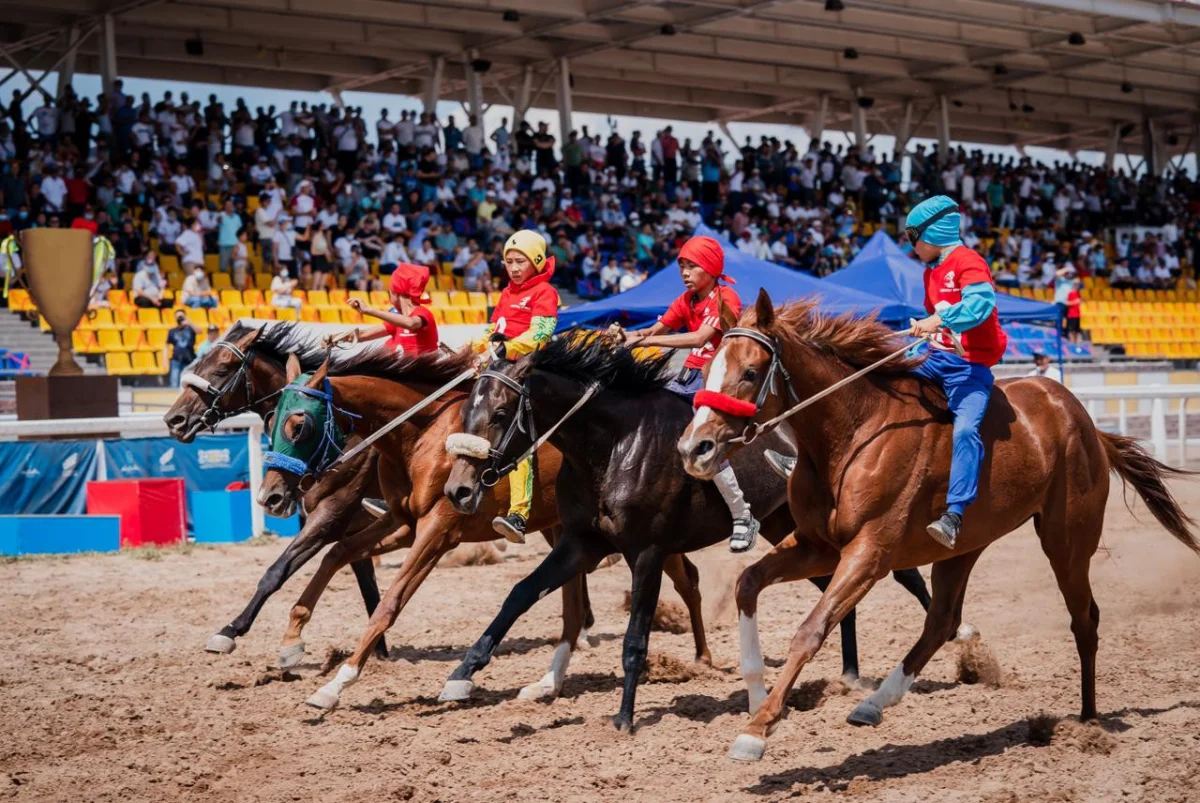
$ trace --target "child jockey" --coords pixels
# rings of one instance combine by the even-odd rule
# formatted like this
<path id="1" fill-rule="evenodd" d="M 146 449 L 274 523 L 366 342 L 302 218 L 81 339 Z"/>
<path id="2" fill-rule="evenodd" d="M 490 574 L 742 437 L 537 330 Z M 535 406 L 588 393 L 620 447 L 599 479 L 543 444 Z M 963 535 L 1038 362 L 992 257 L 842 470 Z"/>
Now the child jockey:
<path id="1" fill-rule="evenodd" d="M 486 354 L 495 353 L 506 359 L 513 359 L 536 350 L 549 341 L 557 326 L 558 294 L 550 282 L 554 272 L 554 258 L 546 256 L 546 241 L 538 231 L 520 229 L 511 236 L 504 245 L 503 258 L 510 281 L 501 293 L 484 338 L 472 344 L 476 350 Z M 493 521 L 493 528 L 511 542 L 523 543 L 533 495 L 533 455 L 517 465 L 510 476 L 510 506 L 507 516 L 497 516 Z"/>
<path id="2" fill-rule="evenodd" d="M 724 256 L 720 244 L 711 237 L 700 236 L 689 239 L 681 249 L 678 260 L 686 291 L 673 302 L 663 316 L 651 328 L 625 333 L 628 346 L 649 346 L 692 349 L 678 377 L 667 388 L 690 401 L 703 387 L 702 369 L 713 357 L 722 339 L 722 332 L 731 327 L 741 312 L 741 302 L 735 291 L 721 282 L 735 283 L 733 279 L 724 275 Z M 760 527 L 743 495 L 730 464 L 726 460 L 713 480 L 734 517 L 729 546 L 733 552 L 744 552 L 752 547 Z M 684 329 L 685 334 L 663 334 Z"/>
<path id="3" fill-rule="evenodd" d="M 387 337 L 387 347 L 395 351 L 414 355 L 437 350 L 439 346 L 437 323 L 432 312 L 421 304 L 429 278 L 429 268 L 420 265 L 399 264 L 390 277 L 390 300 L 393 307 L 388 311 L 375 310 L 356 299 L 350 299 L 347 304 L 364 316 L 379 319 L 383 323 L 363 330 L 357 328 L 334 339 L 334 343 L 349 340 L 357 342 Z"/>

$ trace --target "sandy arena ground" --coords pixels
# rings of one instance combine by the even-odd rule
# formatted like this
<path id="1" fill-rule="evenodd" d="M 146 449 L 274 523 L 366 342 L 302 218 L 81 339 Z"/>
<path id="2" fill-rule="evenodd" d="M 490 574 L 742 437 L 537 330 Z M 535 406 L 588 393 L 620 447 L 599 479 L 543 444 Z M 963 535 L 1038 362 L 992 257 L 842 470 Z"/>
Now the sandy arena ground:
<path id="1" fill-rule="evenodd" d="M 550 704 L 518 702 L 517 690 L 544 674 L 558 633 L 559 597 L 552 594 L 518 623 L 493 663 L 478 675 L 477 700 L 467 705 L 439 704 L 435 698 L 456 661 L 494 615 L 510 585 L 532 569 L 543 545 L 510 550 L 501 565 L 437 569 L 389 635 L 392 660 L 370 662 L 362 680 L 343 694 L 343 708 L 323 717 L 301 702 L 326 679 L 319 676 L 332 649 L 351 649 L 365 620 L 351 574 L 338 575 L 307 630 L 310 660 L 293 673 L 269 669 L 287 611 L 308 571 L 277 595 L 231 657 L 204 653 L 204 641 L 239 610 L 279 544 L 199 549 L 149 560 L 124 555 L 9 562 L 0 566 L 5 614 L 0 619 L 0 795 L 28 801 L 342 801 L 387 800 L 703 801 L 848 798 L 890 801 L 1195 801 L 1200 797 L 1200 562 L 1159 529 L 1139 506 L 1137 519 L 1125 511 L 1117 489 L 1110 505 L 1105 547 L 1093 563 L 1093 581 L 1102 615 L 1099 678 L 1100 725 L 1079 726 L 1078 663 L 1064 605 L 1029 527 L 991 547 L 973 574 L 965 611 L 1000 664 L 1000 688 L 958 682 L 958 647 L 947 646 L 877 730 L 852 729 L 843 719 L 865 692 L 840 685 L 837 642 L 828 644 L 805 672 L 763 762 L 741 765 L 723 757 L 747 716 L 739 675 L 732 582 L 744 561 L 717 547 L 699 555 L 715 669 L 691 670 L 692 636 L 655 633 L 650 644 L 660 677 L 640 687 L 636 735 L 622 737 L 606 721 L 618 707 L 625 565 L 599 571 L 590 579 L 599 645 L 574 657 L 562 698 Z M 877 680 L 888 673 L 919 634 L 922 619 L 916 602 L 888 579 L 859 608 L 862 673 Z M 769 666 L 778 667 L 791 635 L 816 596 L 808 583 L 773 587 L 763 595 L 761 622 Z M 1200 482 L 1175 485 L 1187 508 L 1200 511 Z M 400 560 L 390 555 L 378 572 L 383 586 Z"/>

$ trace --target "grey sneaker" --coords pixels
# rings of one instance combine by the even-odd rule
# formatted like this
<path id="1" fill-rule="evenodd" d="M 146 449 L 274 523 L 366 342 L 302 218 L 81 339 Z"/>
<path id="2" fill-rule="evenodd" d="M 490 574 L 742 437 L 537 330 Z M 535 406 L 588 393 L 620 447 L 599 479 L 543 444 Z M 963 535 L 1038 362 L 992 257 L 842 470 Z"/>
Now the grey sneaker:
<path id="1" fill-rule="evenodd" d="M 956 540 L 961 528 L 962 520 L 961 516 L 952 512 L 946 512 L 941 518 L 927 526 L 927 533 L 937 542 L 948 549 L 954 549 Z"/>
<path id="2" fill-rule="evenodd" d="M 387 516 L 389 512 L 389 507 L 385 500 L 377 498 L 364 498 L 361 503 L 364 510 L 365 510 L 377 519 Z"/>
<path id="3" fill-rule="evenodd" d="M 797 457 L 785 455 L 769 449 L 764 451 L 764 458 L 773 471 L 785 479 L 789 478 L 797 463 Z"/>
<path id="4" fill-rule="evenodd" d="M 515 513 L 511 513 L 504 517 L 497 516 L 492 523 L 493 529 L 498 533 L 504 536 L 506 540 L 513 543 L 524 544 L 527 523 L 524 517 Z"/>
<path id="5" fill-rule="evenodd" d="M 739 553 L 747 551 L 753 547 L 760 529 L 760 523 L 754 518 L 748 519 L 735 519 L 733 523 L 733 533 L 729 540 L 729 547 L 731 552 Z"/>

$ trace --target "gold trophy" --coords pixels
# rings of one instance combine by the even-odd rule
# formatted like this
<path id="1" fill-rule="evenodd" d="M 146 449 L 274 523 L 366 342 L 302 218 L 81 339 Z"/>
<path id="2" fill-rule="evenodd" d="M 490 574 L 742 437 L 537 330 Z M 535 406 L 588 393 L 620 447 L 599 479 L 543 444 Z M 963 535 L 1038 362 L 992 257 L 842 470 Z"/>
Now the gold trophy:
<path id="1" fill-rule="evenodd" d="M 58 362 L 47 372 L 51 376 L 82 375 L 84 371 L 75 360 L 72 348 L 72 334 L 87 309 L 93 278 L 93 245 L 90 232 L 85 229 L 59 229 L 39 228 L 24 230 L 20 240 L 21 256 L 30 294 L 40 314 L 47 320 L 59 349 Z"/>

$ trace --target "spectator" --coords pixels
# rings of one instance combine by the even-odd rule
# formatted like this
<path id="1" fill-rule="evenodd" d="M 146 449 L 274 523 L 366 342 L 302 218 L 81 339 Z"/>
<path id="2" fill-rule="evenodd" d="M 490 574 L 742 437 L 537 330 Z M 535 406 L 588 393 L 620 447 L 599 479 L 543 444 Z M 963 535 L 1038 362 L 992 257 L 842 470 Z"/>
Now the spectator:
<path id="1" fill-rule="evenodd" d="M 1071 287 L 1067 295 L 1066 331 L 1071 343 L 1076 344 L 1080 343 L 1082 339 L 1081 324 L 1081 318 L 1082 302 L 1080 290 L 1081 283 L 1077 279 L 1071 281 Z"/>
<path id="2" fill-rule="evenodd" d="M 246 279 L 249 262 L 249 233 L 245 228 L 241 228 L 237 235 L 237 240 L 230 257 L 233 275 L 232 280 L 233 286 L 239 290 L 246 290 L 247 283 Z"/>
<path id="3" fill-rule="evenodd" d="M 166 282 L 160 272 L 156 254 L 152 252 L 148 252 L 143 259 L 134 275 L 132 289 L 133 301 L 136 306 L 144 308 L 169 308 L 171 303 L 165 296 Z"/>
<path id="4" fill-rule="evenodd" d="M 301 299 L 293 294 L 298 285 L 298 280 L 290 277 L 288 269 L 285 265 L 280 265 L 277 274 L 272 280 L 270 288 L 272 306 L 279 308 L 291 308 L 298 309 L 302 304 Z"/>
<path id="5" fill-rule="evenodd" d="M 298 275 L 296 264 L 295 252 L 297 233 L 292 228 L 291 218 L 287 216 L 280 216 L 279 224 L 272 237 L 271 244 L 273 259 L 273 263 L 281 268 L 289 275 L 294 277 Z"/>
<path id="6" fill-rule="evenodd" d="M 183 305 L 194 308 L 215 308 L 218 304 L 218 300 L 206 275 L 202 265 L 196 265 L 189 273 L 185 279 L 181 291 Z"/>
<path id="7" fill-rule="evenodd" d="M 196 341 L 196 332 L 188 322 L 186 314 L 182 309 L 175 311 L 175 318 L 176 326 L 167 332 L 167 341 L 171 348 L 168 385 L 175 388 L 180 387 L 180 377 L 188 365 L 195 361 L 196 357 L 195 347 Z"/>
<path id="8" fill-rule="evenodd" d="M 220 336 L 220 330 L 215 324 L 211 324 L 207 327 L 206 334 L 206 339 L 199 344 L 196 350 L 197 355 L 197 359 L 202 358 L 210 351 L 219 340 Z"/>
<path id="9" fill-rule="evenodd" d="M 1052 365 L 1051 358 L 1043 351 L 1039 350 L 1035 350 L 1033 354 L 1034 362 L 1034 368 L 1027 373 L 1026 376 L 1033 377 L 1045 377 L 1061 384 L 1063 381 L 1062 373 L 1060 369 Z"/>
<path id="10" fill-rule="evenodd" d="M 204 244 L 200 221 L 194 218 L 191 225 L 176 238 L 174 245 L 179 257 L 184 274 L 189 275 L 199 268 L 202 273 L 205 267 Z"/>

